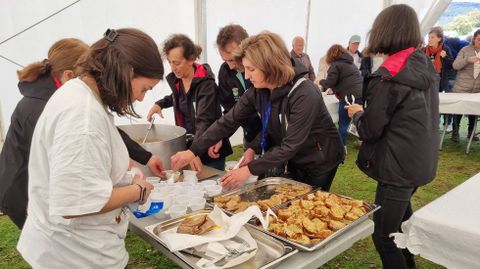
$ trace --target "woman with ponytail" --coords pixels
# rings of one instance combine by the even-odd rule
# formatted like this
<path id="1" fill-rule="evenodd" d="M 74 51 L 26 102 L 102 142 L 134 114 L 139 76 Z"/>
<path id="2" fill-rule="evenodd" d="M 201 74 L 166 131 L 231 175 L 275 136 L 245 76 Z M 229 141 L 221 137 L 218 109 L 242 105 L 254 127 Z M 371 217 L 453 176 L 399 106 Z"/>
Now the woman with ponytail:
<path id="1" fill-rule="evenodd" d="M 88 50 L 88 45 L 77 39 L 68 38 L 60 40 L 53 44 L 49 50 L 47 59 L 29 65 L 17 72 L 19 80 L 18 87 L 23 97 L 16 107 L 11 118 L 11 122 L 0 157 L 0 209 L 21 229 L 25 223 L 28 198 L 28 165 L 31 140 L 36 123 L 48 100 L 59 87 L 68 80 L 76 76 L 75 69 L 75 64 L 79 57 Z"/>
<path id="2" fill-rule="evenodd" d="M 147 91 L 152 89 L 163 77 L 164 72 L 162 59 L 154 40 L 142 31 L 134 29 L 107 30 L 105 37 L 95 42 L 78 64 L 81 73 L 80 77 L 68 81 L 51 97 L 38 121 L 32 140 L 29 168 L 29 193 L 28 216 L 19 239 L 17 248 L 27 262 L 34 268 L 125 268 L 129 260 L 124 241 L 128 226 L 127 204 L 144 203 L 153 187 L 141 176 L 127 173 L 129 166 L 129 153 L 114 123 L 112 114 L 137 116 L 132 104 L 136 101 L 142 101 Z"/>

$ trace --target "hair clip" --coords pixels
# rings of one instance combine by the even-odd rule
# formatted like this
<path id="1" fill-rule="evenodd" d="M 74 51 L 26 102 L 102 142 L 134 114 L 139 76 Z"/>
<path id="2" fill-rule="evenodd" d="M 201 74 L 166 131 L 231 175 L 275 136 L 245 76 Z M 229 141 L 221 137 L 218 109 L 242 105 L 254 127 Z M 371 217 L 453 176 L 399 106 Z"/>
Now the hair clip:
<path id="1" fill-rule="evenodd" d="M 105 33 L 104 34 L 105 40 L 106 38 L 109 42 L 113 43 L 119 35 L 119 33 L 113 29 L 107 29 Z"/>

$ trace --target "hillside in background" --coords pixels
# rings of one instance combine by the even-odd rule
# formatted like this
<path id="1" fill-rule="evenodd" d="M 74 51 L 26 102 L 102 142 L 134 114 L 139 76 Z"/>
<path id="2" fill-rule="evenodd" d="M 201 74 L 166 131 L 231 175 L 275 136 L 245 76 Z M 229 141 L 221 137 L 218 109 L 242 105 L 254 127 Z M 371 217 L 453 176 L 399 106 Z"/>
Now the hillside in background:
<path id="1" fill-rule="evenodd" d="M 456 16 L 463 15 L 475 9 L 480 9 L 480 3 L 464 2 L 452 2 L 441 17 L 440 18 L 437 24 L 438 25 L 443 26 L 448 23 L 452 21 Z"/>

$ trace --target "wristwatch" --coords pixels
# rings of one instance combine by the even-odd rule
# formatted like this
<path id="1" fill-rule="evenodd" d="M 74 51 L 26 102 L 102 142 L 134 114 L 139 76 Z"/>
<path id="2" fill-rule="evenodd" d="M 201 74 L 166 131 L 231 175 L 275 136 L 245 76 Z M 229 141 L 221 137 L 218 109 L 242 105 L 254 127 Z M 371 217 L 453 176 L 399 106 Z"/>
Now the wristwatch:
<path id="1" fill-rule="evenodd" d="M 137 183 L 135 183 L 139 188 L 139 199 L 135 202 L 143 202 L 145 198 L 146 194 L 146 187 L 141 185 Z"/>

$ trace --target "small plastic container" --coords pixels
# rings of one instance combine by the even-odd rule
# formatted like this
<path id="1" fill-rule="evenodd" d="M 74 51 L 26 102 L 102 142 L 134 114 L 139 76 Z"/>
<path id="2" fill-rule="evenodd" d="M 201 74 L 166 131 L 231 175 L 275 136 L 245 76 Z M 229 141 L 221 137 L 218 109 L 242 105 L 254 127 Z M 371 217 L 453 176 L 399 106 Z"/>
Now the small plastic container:
<path id="1" fill-rule="evenodd" d="M 211 185 L 209 186 L 205 186 L 205 190 L 206 190 L 208 196 L 211 197 L 221 194 L 223 188 L 221 187 L 223 186 L 215 185 Z"/>
<path id="2" fill-rule="evenodd" d="M 196 197 L 203 198 L 205 194 L 205 191 L 201 190 L 203 191 L 197 190 L 190 190 L 188 193 L 189 196 L 192 197 Z"/>
<path id="3" fill-rule="evenodd" d="M 202 180 L 204 181 L 200 181 L 200 184 L 204 186 L 204 187 L 207 186 L 213 185 L 217 185 L 217 182 L 214 180 Z"/>
<path id="4" fill-rule="evenodd" d="M 190 199 L 188 203 L 188 207 L 193 211 L 200 210 L 205 208 L 206 199 L 198 197 L 194 197 Z"/>
<path id="5" fill-rule="evenodd" d="M 167 183 L 173 183 L 177 182 L 181 174 L 179 171 L 167 170 L 165 170 L 166 177 Z"/>
<path id="6" fill-rule="evenodd" d="M 178 205 L 173 205 L 169 208 L 168 213 L 169 214 L 171 218 L 177 218 L 182 216 L 186 214 L 187 208 L 187 206 L 185 205 L 180 205 L 176 204 Z"/>
<path id="7" fill-rule="evenodd" d="M 188 183 L 194 184 L 198 183 L 197 172 L 198 171 L 190 170 L 183 170 L 184 177 L 183 182 L 187 182 Z"/>
<path id="8" fill-rule="evenodd" d="M 187 206 L 189 201 L 191 197 L 184 192 L 182 195 L 174 195 L 172 198 L 172 204 L 175 205 L 183 205 Z"/>
<path id="9" fill-rule="evenodd" d="M 148 177 L 147 176 L 146 181 L 153 185 L 158 183 L 160 182 L 160 178 L 158 177 Z"/>

